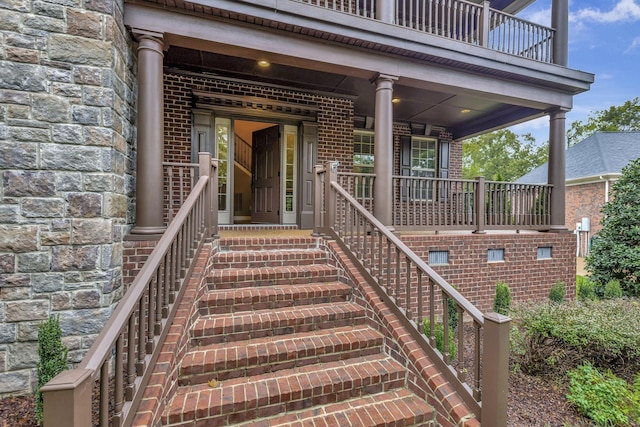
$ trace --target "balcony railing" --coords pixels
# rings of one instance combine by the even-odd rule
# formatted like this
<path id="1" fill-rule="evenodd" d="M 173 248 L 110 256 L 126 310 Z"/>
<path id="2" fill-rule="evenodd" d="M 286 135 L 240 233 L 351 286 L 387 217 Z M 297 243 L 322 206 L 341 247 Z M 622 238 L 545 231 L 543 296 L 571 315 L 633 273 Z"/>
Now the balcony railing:
<path id="1" fill-rule="evenodd" d="M 392 204 L 392 212 L 393 224 L 396 229 L 447 230 L 468 230 L 478 232 L 486 230 L 548 230 L 550 226 L 550 205 L 552 186 L 541 185 L 486 181 L 482 177 L 471 180 L 393 176 L 393 201 L 384 201 Z M 359 203 L 371 212 L 373 212 L 375 175 L 340 172 L 337 176 L 337 182 Z"/>
<path id="2" fill-rule="evenodd" d="M 482 46 L 498 51 L 542 62 L 553 63 L 553 47 L 555 30 L 549 27 L 526 21 L 490 7 L 488 1 L 478 3 L 462 0 L 395 0 L 393 15 L 387 18 L 387 22 L 410 29 L 478 46 Z M 349 14 L 377 20 L 386 20 L 376 9 L 375 0 L 295 0 L 303 3 Z"/>

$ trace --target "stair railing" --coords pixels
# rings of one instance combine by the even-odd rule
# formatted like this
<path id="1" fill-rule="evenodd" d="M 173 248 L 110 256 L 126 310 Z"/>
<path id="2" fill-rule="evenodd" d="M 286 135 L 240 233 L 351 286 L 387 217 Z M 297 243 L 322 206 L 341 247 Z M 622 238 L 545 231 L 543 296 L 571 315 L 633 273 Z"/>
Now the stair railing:
<path id="1" fill-rule="evenodd" d="M 234 149 L 234 160 L 245 169 L 250 172 L 252 171 L 252 160 L 253 152 L 252 145 L 239 136 L 235 134 Z"/>
<path id="2" fill-rule="evenodd" d="M 80 364 L 75 369 L 62 372 L 41 388 L 44 398 L 44 424 L 48 427 L 88 427 L 96 424 L 102 427 L 127 427 L 131 425 L 178 307 L 194 268 L 196 258 L 206 239 L 217 234 L 217 210 L 211 202 L 217 201 L 217 186 L 218 162 L 208 153 L 199 153 L 200 176 L 191 193 L 157 244 L 132 284 L 115 309 L 109 320 Z M 92 419 L 92 404 L 99 408 L 98 420 Z"/>
<path id="3" fill-rule="evenodd" d="M 331 162 L 324 166 L 316 166 L 316 207 L 314 223 L 316 235 L 327 235 L 335 239 L 375 289 L 381 298 L 395 313 L 417 342 L 484 425 L 495 427 L 505 427 L 507 416 L 507 398 L 510 318 L 494 313 L 483 314 L 412 251 L 390 230 L 381 223 L 338 184 L 337 163 Z M 473 327 L 471 340 L 466 336 L 464 324 L 467 319 Z M 469 347 L 469 340 L 473 350 L 471 360 L 465 360 L 465 346 Z M 457 315 L 457 329 L 447 327 L 455 311 Z M 450 300 L 456 310 L 447 309 Z"/>

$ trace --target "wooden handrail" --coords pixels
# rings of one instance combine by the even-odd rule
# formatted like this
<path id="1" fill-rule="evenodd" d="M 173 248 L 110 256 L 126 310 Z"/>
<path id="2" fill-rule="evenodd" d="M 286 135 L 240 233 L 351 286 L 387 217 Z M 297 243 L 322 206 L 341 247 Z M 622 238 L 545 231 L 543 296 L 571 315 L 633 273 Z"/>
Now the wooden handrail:
<path id="1" fill-rule="evenodd" d="M 200 153 L 200 176 L 191 193 L 157 244 L 132 284 L 118 304 L 110 318 L 77 368 L 56 376 L 41 389 L 44 396 L 44 418 L 46 427 L 84 427 L 92 425 L 92 410 L 91 406 L 93 382 L 99 380 L 100 394 L 100 427 L 126 427 L 131 425 L 143 393 L 170 327 L 195 264 L 194 259 L 206 240 L 217 231 L 217 222 L 212 216 L 212 200 L 217 200 L 217 187 L 213 188 L 218 165 L 217 160 L 211 160 L 210 153 Z M 114 377 L 113 397 L 110 397 L 110 376 Z M 109 403 L 113 403 L 113 414 L 109 414 Z M 115 367 L 110 371 L 109 366 L 112 359 Z"/>

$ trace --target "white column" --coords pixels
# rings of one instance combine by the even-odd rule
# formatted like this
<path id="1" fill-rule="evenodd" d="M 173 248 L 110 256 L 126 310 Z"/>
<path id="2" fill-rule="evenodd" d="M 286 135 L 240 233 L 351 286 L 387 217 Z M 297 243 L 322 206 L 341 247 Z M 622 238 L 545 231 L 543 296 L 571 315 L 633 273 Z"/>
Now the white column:
<path id="1" fill-rule="evenodd" d="M 395 0 L 376 0 L 376 19 L 388 23 L 395 23 Z"/>
<path id="2" fill-rule="evenodd" d="M 392 218 L 393 190 L 392 185 L 393 163 L 393 110 L 392 106 L 393 84 L 397 77 L 381 74 L 375 80 L 376 85 L 375 114 L 374 171 L 376 175 L 374 186 L 374 216 L 386 226 L 390 227 L 393 225 Z"/>

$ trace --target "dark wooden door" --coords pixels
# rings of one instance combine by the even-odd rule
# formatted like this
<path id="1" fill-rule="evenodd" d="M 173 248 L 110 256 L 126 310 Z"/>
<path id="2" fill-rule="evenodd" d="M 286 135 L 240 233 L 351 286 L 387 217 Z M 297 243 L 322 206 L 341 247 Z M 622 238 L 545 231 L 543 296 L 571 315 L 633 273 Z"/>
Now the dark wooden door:
<path id="1" fill-rule="evenodd" d="M 278 125 L 269 128 L 254 132 L 252 137 L 253 153 L 253 185 L 254 199 L 252 217 L 252 222 L 259 223 L 280 223 L 280 133 Z"/>

